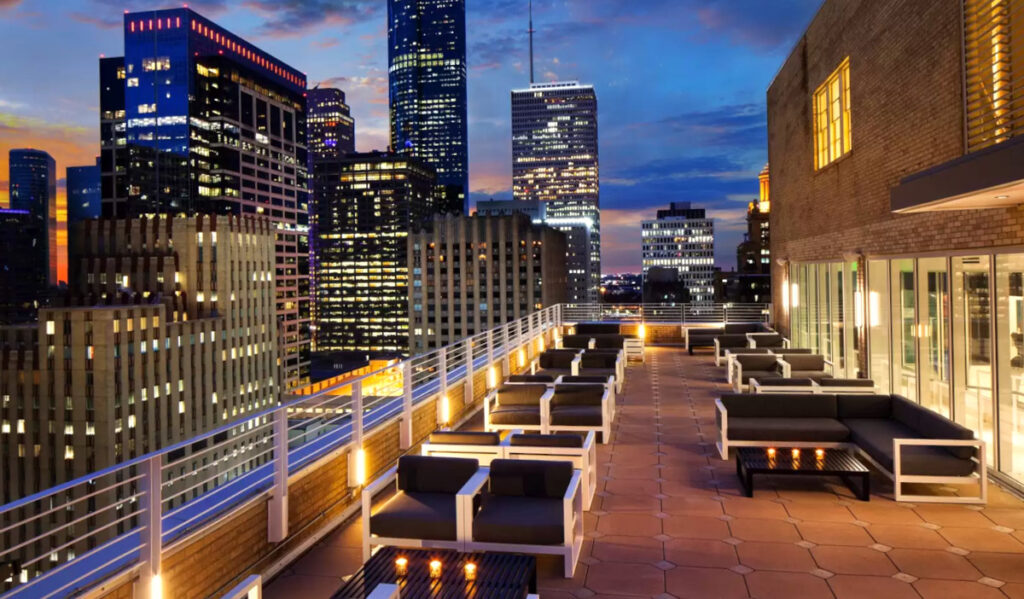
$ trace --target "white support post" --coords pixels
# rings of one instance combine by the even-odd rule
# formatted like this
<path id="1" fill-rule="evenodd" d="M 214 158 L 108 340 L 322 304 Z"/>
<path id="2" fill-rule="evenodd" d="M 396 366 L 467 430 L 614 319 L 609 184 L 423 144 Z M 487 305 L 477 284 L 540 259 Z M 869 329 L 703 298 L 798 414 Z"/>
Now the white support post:
<path id="1" fill-rule="evenodd" d="M 504 356 L 503 361 L 504 367 L 503 378 L 512 374 L 512 356 L 513 350 L 511 344 L 511 339 L 509 333 L 509 326 L 507 323 L 502 330 L 503 338 Z"/>
<path id="2" fill-rule="evenodd" d="M 537 355 L 537 342 L 538 336 L 535 324 L 534 313 L 532 313 L 528 316 L 529 334 L 528 332 L 529 340 L 529 350 L 526 357 L 530 358 Z"/>
<path id="3" fill-rule="evenodd" d="M 437 421 L 441 429 L 445 428 L 448 424 L 447 420 L 449 416 L 447 412 L 448 400 L 447 396 L 448 390 L 447 357 L 447 347 L 443 347 L 438 350 L 439 380 L 439 394 L 437 402 Z"/>
<path id="4" fill-rule="evenodd" d="M 487 390 L 494 387 L 498 386 L 500 378 L 494 369 L 494 340 L 493 329 L 487 331 L 486 338 L 486 346 L 487 364 L 485 376 Z"/>
<path id="5" fill-rule="evenodd" d="M 413 413 L 413 396 L 412 363 L 411 359 L 407 359 L 403 364 L 402 368 L 403 392 L 403 404 L 402 417 L 400 423 L 400 449 L 409 449 L 412 445 L 412 441 L 413 431 L 412 427 Z"/>
<path id="6" fill-rule="evenodd" d="M 474 400 L 474 363 L 472 337 L 466 339 L 465 344 L 465 366 L 466 370 L 465 377 L 465 404 L 471 404 Z"/>
<path id="7" fill-rule="evenodd" d="M 363 411 L 362 380 L 357 380 L 352 385 L 352 397 L 351 402 L 352 410 L 351 423 L 352 427 L 348 474 L 350 487 L 360 487 L 365 484 L 365 458 L 363 450 Z"/>
<path id="8" fill-rule="evenodd" d="M 273 543 L 279 543 L 288 537 L 288 441 L 287 416 L 285 408 L 280 408 L 273 415 L 274 476 L 268 508 L 268 542 Z"/>
<path id="9" fill-rule="evenodd" d="M 140 525 L 144 527 L 141 535 L 139 592 L 137 596 L 146 599 L 162 599 L 161 565 L 162 549 L 162 513 L 161 472 L 162 456 L 156 455 L 140 465 L 141 473 L 140 485 L 142 492 L 141 503 L 142 513 Z"/>

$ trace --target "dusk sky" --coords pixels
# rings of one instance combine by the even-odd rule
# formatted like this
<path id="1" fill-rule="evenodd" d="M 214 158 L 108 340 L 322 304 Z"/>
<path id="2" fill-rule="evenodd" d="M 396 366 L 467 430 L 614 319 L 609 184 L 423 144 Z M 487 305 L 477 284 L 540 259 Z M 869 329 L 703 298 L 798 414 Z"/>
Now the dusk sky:
<path id="1" fill-rule="evenodd" d="M 603 270 L 608 273 L 640 270 L 640 222 L 671 201 L 691 201 L 716 217 L 718 265 L 734 267 L 736 244 L 741 240 L 746 203 L 757 195 L 757 174 L 767 160 L 764 98 L 767 87 L 821 0 L 534 0 L 536 71 L 539 80 L 574 80 L 595 85 L 599 104 Z M 7 152 L 13 147 L 36 147 L 54 155 L 62 184 L 66 166 L 90 164 L 98 153 L 98 57 L 122 55 L 122 12 L 179 6 L 152 0 L 0 0 L 0 154 L 0 205 L 7 205 Z M 310 83 L 343 88 L 354 111 L 358 150 L 387 148 L 386 0 L 198 0 L 188 5 L 307 74 Z M 528 85 L 527 0 L 467 0 L 468 26 L 470 170 L 472 200 L 511 197 L 510 89 Z"/>

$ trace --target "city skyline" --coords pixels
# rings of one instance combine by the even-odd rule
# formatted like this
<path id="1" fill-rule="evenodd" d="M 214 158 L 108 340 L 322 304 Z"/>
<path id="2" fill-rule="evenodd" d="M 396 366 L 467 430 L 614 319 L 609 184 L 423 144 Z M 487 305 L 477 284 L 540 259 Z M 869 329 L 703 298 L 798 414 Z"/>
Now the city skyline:
<path id="1" fill-rule="evenodd" d="M 732 266 L 733 248 L 742 238 L 746 203 L 757 195 L 757 173 L 765 161 L 764 89 L 819 3 L 815 0 L 793 0 L 764 7 L 757 2 L 679 3 L 656 0 L 629 14 L 616 1 L 560 2 L 541 0 L 534 3 L 537 80 L 576 79 L 594 84 L 602 100 L 601 114 L 603 271 L 608 272 L 639 271 L 640 255 L 634 233 L 643 217 L 669 201 L 690 201 L 707 206 L 723 237 L 716 257 L 719 265 Z M 54 154 L 60 175 L 66 167 L 93 163 L 98 145 L 96 55 L 119 55 L 122 9 L 142 10 L 179 4 L 78 0 L 47 11 L 37 1 L 0 1 L 0 31 L 11 48 L 38 45 L 37 61 L 5 61 L 0 70 L 5 80 L 32 80 L 32 84 L 0 91 L 0 157 L 13 147 L 36 147 Z M 366 0 L 337 7 L 288 2 L 206 0 L 189 5 L 306 73 L 310 84 L 332 85 L 345 90 L 359 126 L 358 150 L 385 149 L 388 135 L 386 3 Z M 511 198 L 512 181 L 508 90 L 529 84 L 527 23 L 517 1 L 477 1 L 468 6 L 470 201 Z M 41 64 L 51 75 L 45 78 L 31 77 Z M 6 205 L 6 181 L 0 181 L 0 205 Z M 639 102 L 630 90 L 645 85 L 645 93 Z M 65 195 L 61 179 L 59 195 L 62 211 Z M 684 82 L 701 78 L 699 88 Z"/>

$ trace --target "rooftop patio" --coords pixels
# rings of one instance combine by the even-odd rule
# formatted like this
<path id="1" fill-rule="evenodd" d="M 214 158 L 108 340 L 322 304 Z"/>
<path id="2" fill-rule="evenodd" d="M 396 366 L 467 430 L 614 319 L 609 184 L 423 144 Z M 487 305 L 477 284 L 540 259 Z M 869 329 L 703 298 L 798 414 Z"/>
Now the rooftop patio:
<path id="1" fill-rule="evenodd" d="M 743 497 L 733 463 L 722 461 L 715 450 L 714 399 L 727 389 L 722 372 L 705 351 L 692 357 L 678 347 L 647 347 L 647 363 L 630 365 L 611 443 L 598 446 L 599 488 L 592 510 L 585 515 L 587 540 L 574 579 L 562 578 L 561 558 L 540 556 L 539 591 L 544 599 L 579 597 L 778 597 L 825 598 L 882 597 L 891 598 L 1024 597 L 1024 502 L 993 484 L 987 506 L 896 504 L 888 478 L 873 476 L 871 502 L 859 502 L 839 479 L 781 477 L 759 480 L 754 499 Z M 328 598 L 361 563 L 361 527 L 357 517 L 325 538 L 268 584 L 264 593 L 271 599 L 290 597 Z"/>

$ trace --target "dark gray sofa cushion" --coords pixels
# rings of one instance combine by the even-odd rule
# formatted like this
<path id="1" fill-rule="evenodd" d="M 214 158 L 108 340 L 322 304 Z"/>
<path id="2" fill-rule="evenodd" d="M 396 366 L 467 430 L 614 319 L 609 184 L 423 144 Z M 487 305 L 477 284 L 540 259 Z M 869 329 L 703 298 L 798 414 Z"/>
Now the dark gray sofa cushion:
<path id="1" fill-rule="evenodd" d="M 966 428 L 921 405 L 914 403 L 898 395 L 892 395 L 892 418 L 916 432 L 918 437 L 941 439 L 951 439 L 970 440 L 974 438 L 973 432 Z M 969 459 L 975 455 L 976 449 L 969 447 L 949 447 L 946 451 L 963 459 Z"/>
<path id="2" fill-rule="evenodd" d="M 777 333 L 754 333 L 754 338 L 758 347 L 776 347 L 781 348 L 784 344 L 784 337 Z"/>
<path id="3" fill-rule="evenodd" d="M 768 332 L 768 328 L 763 323 L 731 323 L 725 325 L 723 329 L 725 334 L 744 334 L 749 333 Z"/>
<path id="4" fill-rule="evenodd" d="M 840 442 L 847 441 L 850 435 L 849 429 L 838 420 L 831 418 L 779 418 L 745 417 L 734 418 L 730 415 L 728 422 L 728 436 L 730 440 L 742 440 L 773 441 Z"/>
<path id="5" fill-rule="evenodd" d="M 792 370 L 790 374 L 792 378 L 808 378 L 817 381 L 832 377 L 832 375 L 819 371 L 804 371 Z"/>
<path id="6" fill-rule="evenodd" d="M 614 369 L 617 361 L 617 356 L 612 354 L 590 353 L 583 353 L 580 364 L 581 368 L 590 369 L 596 368 L 603 369 Z"/>
<path id="7" fill-rule="evenodd" d="M 723 349 L 732 348 L 743 348 L 748 347 L 749 343 L 745 335 L 741 334 L 726 334 L 716 336 L 715 339 L 718 343 L 719 347 Z"/>
<path id="8" fill-rule="evenodd" d="M 494 495 L 561 499 L 565 494 L 573 473 L 572 463 L 567 461 L 526 460 L 498 459 L 490 463 L 489 484 L 490 493 Z"/>
<path id="9" fill-rule="evenodd" d="M 592 336 L 595 342 L 595 348 L 608 349 L 621 349 L 624 347 L 627 336 L 616 334 L 612 335 L 606 334 L 595 334 L 590 336 Z"/>
<path id="10" fill-rule="evenodd" d="M 777 371 L 761 371 L 753 370 L 749 371 L 745 369 L 742 372 L 741 382 L 748 383 L 751 378 L 759 379 L 759 381 L 768 379 L 781 378 L 781 374 Z"/>
<path id="11" fill-rule="evenodd" d="M 770 354 L 738 354 L 733 358 L 742 368 L 744 372 L 748 371 L 775 371 L 778 364 L 778 357 Z"/>
<path id="12" fill-rule="evenodd" d="M 549 368 L 537 371 L 537 373 L 543 376 L 556 378 L 560 376 L 571 375 L 573 370 L 567 368 L 565 369 L 559 369 Z"/>
<path id="13" fill-rule="evenodd" d="M 512 434 L 508 443 L 512 446 L 553 447 L 562 448 L 582 448 L 584 440 L 582 436 L 575 434 Z"/>
<path id="14" fill-rule="evenodd" d="M 851 430 L 851 441 L 891 473 L 894 467 L 893 440 L 897 438 L 920 438 L 916 432 L 902 423 L 891 419 L 847 419 L 842 422 Z M 901 456 L 901 470 L 903 474 L 930 476 L 965 476 L 974 471 L 974 463 L 968 459 L 961 458 L 942 448 L 923 446 L 904 447 Z"/>
<path id="15" fill-rule="evenodd" d="M 781 394 L 723 394 L 720 399 L 728 413 L 731 427 L 733 417 L 766 418 L 818 418 L 837 419 L 836 396 L 824 394 L 779 393 Z"/>
<path id="16" fill-rule="evenodd" d="M 545 352 L 539 356 L 539 366 L 544 369 L 571 369 L 572 363 L 576 358 L 578 354 L 566 352 Z"/>
<path id="17" fill-rule="evenodd" d="M 861 394 L 838 394 L 837 399 L 838 415 L 840 419 L 863 418 L 888 419 L 891 414 L 891 398 L 887 395 Z"/>
<path id="18" fill-rule="evenodd" d="M 560 407 L 567 406 L 600 406 L 602 398 L 606 390 L 604 385 L 600 384 L 573 384 L 569 385 L 555 385 L 554 392 L 551 402 L 552 410 Z"/>
<path id="19" fill-rule="evenodd" d="M 608 376 L 618 376 L 617 368 L 611 367 L 608 368 L 589 368 L 581 369 L 580 372 L 586 375 L 594 375 L 589 378 L 598 378 L 603 380 L 606 384 Z M 562 381 L 565 381 L 564 377 Z"/>
<path id="20" fill-rule="evenodd" d="M 783 359 L 791 366 L 792 371 L 822 371 L 826 370 L 825 357 L 819 354 L 792 354 Z"/>
<path id="21" fill-rule="evenodd" d="M 603 425 L 603 416 L 602 409 L 598 406 L 576 405 L 569 405 L 551 409 L 551 421 L 552 425 L 566 426 L 587 426 L 598 427 Z"/>
<path id="22" fill-rule="evenodd" d="M 500 434 L 493 432 L 453 432 L 434 432 L 429 435 L 429 442 L 436 444 L 463 445 L 498 445 L 500 442 Z"/>
<path id="23" fill-rule="evenodd" d="M 545 498 L 485 495 L 481 509 L 473 518 L 473 539 L 482 542 L 542 545 L 560 545 L 564 539 L 563 512 L 563 501 L 559 499 Z"/>
<path id="24" fill-rule="evenodd" d="M 804 355 L 813 353 L 813 350 L 809 348 L 768 348 L 773 349 L 773 353 L 782 357 L 784 360 L 786 355 Z"/>
<path id="25" fill-rule="evenodd" d="M 617 335 L 621 334 L 620 324 L 616 323 L 580 323 L 575 326 L 576 334 L 599 335 L 605 334 L 612 335 Z"/>
<path id="26" fill-rule="evenodd" d="M 563 376 L 560 383 L 567 384 L 571 383 L 576 384 L 584 383 L 597 384 L 608 384 L 608 375 L 603 376 L 599 375 L 580 375 L 574 376 L 571 375 L 567 376 Z M 614 372 L 609 372 L 609 374 L 614 374 Z"/>
<path id="27" fill-rule="evenodd" d="M 564 348 L 570 348 L 583 349 L 587 348 L 592 337 L 592 335 L 567 335 L 562 338 L 562 344 Z"/>
<path id="28" fill-rule="evenodd" d="M 370 532 L 379 536 L 411 539 L 456 540 L 457 534 L 456 499 L 454 494 L 438 493 L 407 493 L 399 491 L 396 495 L 389 499 L 379 511 L 370 517 Z"/>
<path id="29" fill-rule="evenodd" d="M 518 375 L 512 375 L 508 377 L 508 382 L 513 383 L 553 383 L 556 377 L 544 374 L 522 374 Z"/>
<path id="30" fill-rule="evenodd" d="M 529 406 L 514 405 L 510 406 L 500 406 L 490 411 L 490 422 L 494 424 L 507 425 L 540 425 L 541 418 L 539 406 Z"/>
<path id="31" fill-rule="evenodd" d="M 410 493 L 441 493 L 456 494 L 475 473 L 479 466 L 478 460 L 469 458 L 406 455 L 399 458 L 397 470 L 397 479 L 398 489 Z"/>
<path id="32" fill-rule="evenodd" d="M 541 396 L 548 391 L 547 385 L 541 384 L 517 384 L 515 385 L 507 385 L 500 387 L 497 391 L 497 399 L 499 404 L 503 406 L 539 406 Z"/>
<path id="33" fill-rule="evenodd" d="M 874 382 L 870 379 L 863 379 L 857 378 L 853 379 L 845 378 L 826 378 L 819 381 L 820 386 L 825 387 L 839 386 L 848 387 L 863 387 L 866 393 L 871 393 L 874 389 Z"/>

